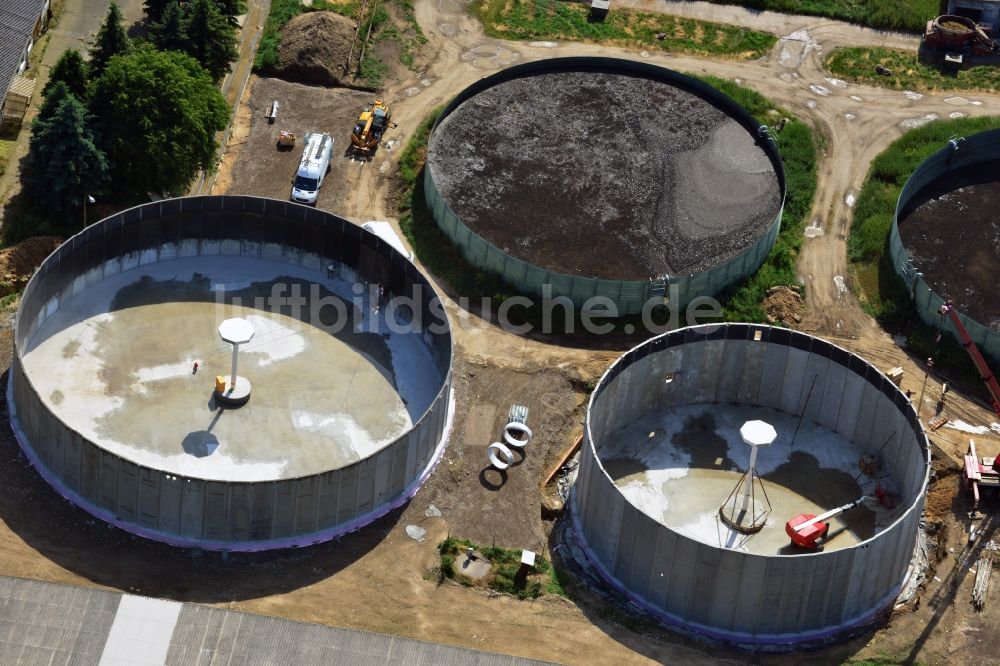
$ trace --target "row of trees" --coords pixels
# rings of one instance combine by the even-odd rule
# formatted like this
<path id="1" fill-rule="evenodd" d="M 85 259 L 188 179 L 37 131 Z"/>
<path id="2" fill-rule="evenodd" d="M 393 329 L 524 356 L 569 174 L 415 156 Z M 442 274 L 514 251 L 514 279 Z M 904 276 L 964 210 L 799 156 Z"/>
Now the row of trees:
<path id="1" fill-rule="evenodd" d="M 217 82 L 229 71 L 230 63 L 238 57 L 236 37 L 236 16 L 243 11 L 242 2 L 237 0 L 192 0 L 181 5 L 177 0 L 166 2 L 162 0 L 147 0 L 145 4 L 147 26 L 151 43 L 161 50 L 181 51 L 193 57 L 205 67 Z"/>
<path id="2" fill-rule="evenodd" d="M 33 125 L 23 176 L 25 196 L 51 211 L 69 211 L 82 204 L 89 193 L 124 202 L 143 200 L 149 193 L 178 194 L 187 189 L 199 171 L 214 167 L 215 135 L 227 125 L 228 107 L 216 85 L 235 57 L 235 13 L 242 9 L 236 0 L 189 0 L 182 9 L 177 2 L 147 2 L 149 42 L 131 40 L 125 32 L 119 7 L 113 1 L 86 62 L 78 51 L 66 50 L 57 62 L 43 91 L 43 101 Z"/>

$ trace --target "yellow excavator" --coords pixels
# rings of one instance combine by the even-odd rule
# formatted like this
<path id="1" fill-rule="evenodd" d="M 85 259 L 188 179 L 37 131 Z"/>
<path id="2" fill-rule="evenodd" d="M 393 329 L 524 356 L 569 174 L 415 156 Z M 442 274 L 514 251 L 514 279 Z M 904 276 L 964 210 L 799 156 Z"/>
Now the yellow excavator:
<path id="1" fill-rule="evenodd" d="M 391 112 L 388 106 L 380 99 L 376 99 L 373 103 L 362 112 L 352 132 L 350 151 L 352 155 L 364 158 L 370 157 L 377 148 L 386 129 L 398 126 L 391 121 Z"/>

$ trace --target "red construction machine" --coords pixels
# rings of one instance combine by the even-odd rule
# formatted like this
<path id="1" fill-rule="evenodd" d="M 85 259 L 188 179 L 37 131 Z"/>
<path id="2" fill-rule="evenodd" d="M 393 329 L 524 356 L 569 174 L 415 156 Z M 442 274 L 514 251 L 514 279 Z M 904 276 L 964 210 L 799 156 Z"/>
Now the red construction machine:
<path id="1" fill-rule="evenodd" d="M 966 349 L 989 393 L 991 408 L 1000 417 L 1000 386 L 975 343 L 962 323 L 955 309 L 953 301 L 948 300 L 938 309 L 941 317 L 947 316 L 953 324 L 962 346 Z M 974 442 L 970 441 L 969 450 L 964 457 L 966 485 L 973 498 L 973 511 L 978 509 L 981 487 L 991 489 L 995 493 L 1000 492 L 1000 460 L 993 458 L 980 458 L 977 454 Z"/>
<path id="2" fill-rule="evenodd" d="M 828 535 L 830 524 L 826 521 L 862 503 L 867 498 L 863 496 L 854 501 L 816 516 L 812 514 L 799 514 L 786 522 L 785 530 L 794 545 L 813 550 L 818 549 L 823 541 L 828 540 Z"/>

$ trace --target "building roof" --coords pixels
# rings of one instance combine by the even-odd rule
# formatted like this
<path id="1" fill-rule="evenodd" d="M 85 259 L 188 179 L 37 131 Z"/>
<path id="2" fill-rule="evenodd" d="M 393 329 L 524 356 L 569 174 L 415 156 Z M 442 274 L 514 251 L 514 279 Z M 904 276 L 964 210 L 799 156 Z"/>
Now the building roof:
<path id="1" fill-rule="evenodd" d="M 8 88 L 19 67 L 24 48 L 32 34 L 36 22 L 46 4 L 46 0 L 4 0 L 0 5 L 0 91 L 5 95 Z"/>

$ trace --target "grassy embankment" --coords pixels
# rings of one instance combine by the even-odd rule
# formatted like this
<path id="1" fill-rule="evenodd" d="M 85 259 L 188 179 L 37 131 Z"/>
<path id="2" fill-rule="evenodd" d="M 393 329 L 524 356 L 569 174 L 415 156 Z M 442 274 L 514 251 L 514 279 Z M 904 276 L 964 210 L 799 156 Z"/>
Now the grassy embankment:
<path id="1" fill-rule="evenodd" d="M 773 47 L 777 39 L 774 35 L 737 27 L 659 14 L 620 9 L 613 10 L 603 22 L 588 22 L 589 8 L 587 4 L 554 0 L 476 0 L 470 10 L 481 22 L 487 35 L 495 38 L 515 40 L 548 40 L 587 41 L 616 46 L 641 47 L 656 50 L 748 59 L 762 57 Z"/>
<path id="2" fill-rule="evenodd" d="M 1000 70 L 995 66 L 979 66 L 951 73 L 919 60 L 916 53 L 880 47 L 851 47 L 836 49 L 825 57 L 825 66 L 832 75 L 848 81 L 902 90 L 933 91 L 961 90 L 994 93 L 1000 90 Z M 890 75 L 881 75 L 876 72 L 876 65 L 882 65 L 890 71 Z"/>

